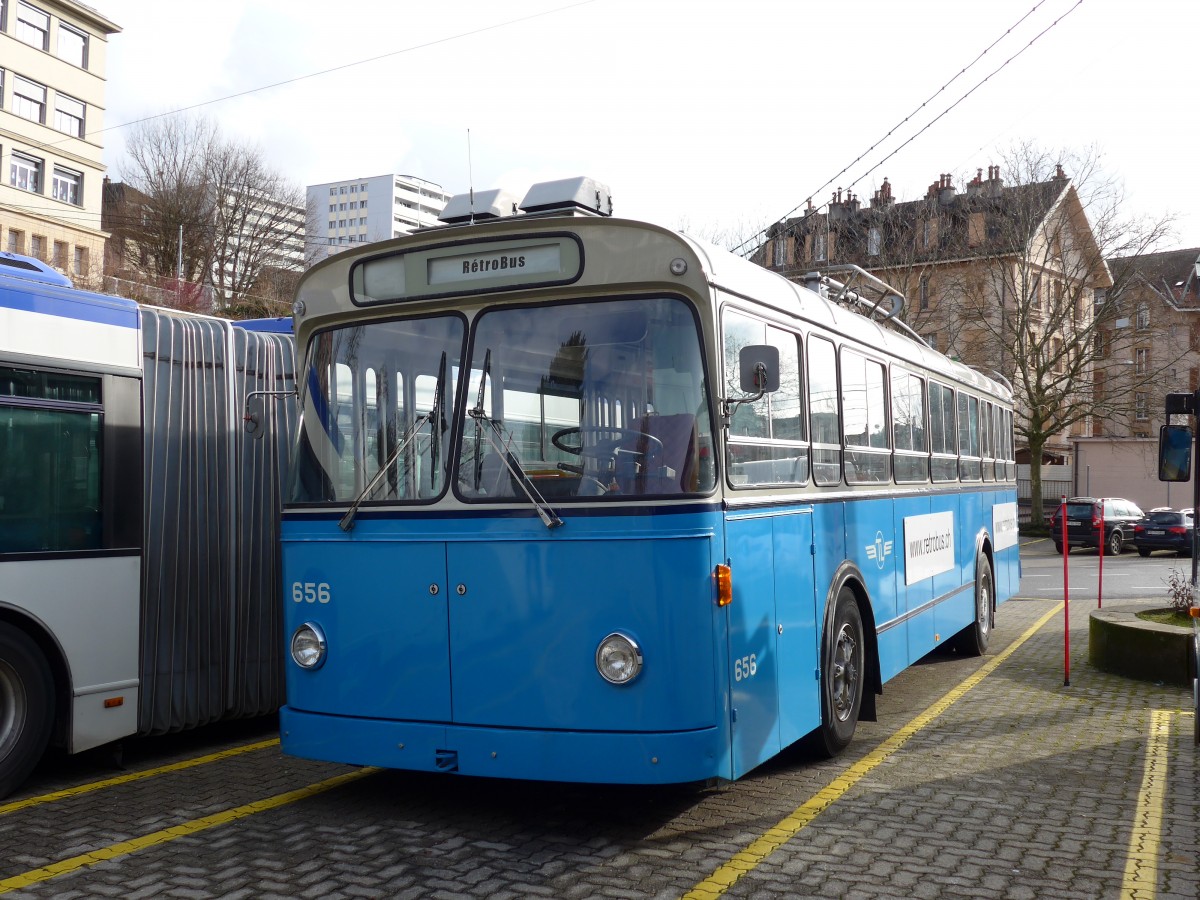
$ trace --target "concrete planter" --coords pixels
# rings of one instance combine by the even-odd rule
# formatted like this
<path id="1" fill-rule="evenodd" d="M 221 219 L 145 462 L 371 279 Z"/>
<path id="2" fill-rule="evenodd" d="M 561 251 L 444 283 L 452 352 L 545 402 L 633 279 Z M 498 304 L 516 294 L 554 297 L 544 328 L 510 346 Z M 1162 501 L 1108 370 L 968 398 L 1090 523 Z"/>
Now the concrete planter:
<path id="1" fill-rule="evenodd" d="M 1089 662 L 1101 671 L 1141 680 L 1174 684 L 1190 687 L 1195 676 L 1191 628 L 1149 622 L 1138 618 L 1134 612 L 1102 610 L 1091 610 L 1089 626 Z"/>

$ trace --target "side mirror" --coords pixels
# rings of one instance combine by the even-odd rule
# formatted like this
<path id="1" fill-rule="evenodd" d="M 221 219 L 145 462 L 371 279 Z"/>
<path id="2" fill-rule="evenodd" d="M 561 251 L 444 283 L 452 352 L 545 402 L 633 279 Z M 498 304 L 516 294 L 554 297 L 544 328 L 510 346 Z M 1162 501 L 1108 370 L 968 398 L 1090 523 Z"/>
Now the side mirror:
<path id="1" fill-rule="evenodd" d="M 779 349 L 771 345 L 749 345 L 742 348 L 739 354 L 740 388 L 745 393 L 760 395 L 778 390 L 780 386 L 779 359 Z"/>
<path id="2" fill-rule="evenodd" d="M 1186 482 L 1190 480 L 1191 472 L 1192 428 L 1185 425 L 1164 425 L 1160 427 L 1159 446 L 1158 475 L 1160 481 L 1169 482 Z"/>
<path id="3" fill-rule="evenodd" d="M 261 440 L 265 434 L 263 423 L 265 410 L 261 397 L 247 397 L 243 419 L 243 426 L 247 435 L 254 440 Z"/>

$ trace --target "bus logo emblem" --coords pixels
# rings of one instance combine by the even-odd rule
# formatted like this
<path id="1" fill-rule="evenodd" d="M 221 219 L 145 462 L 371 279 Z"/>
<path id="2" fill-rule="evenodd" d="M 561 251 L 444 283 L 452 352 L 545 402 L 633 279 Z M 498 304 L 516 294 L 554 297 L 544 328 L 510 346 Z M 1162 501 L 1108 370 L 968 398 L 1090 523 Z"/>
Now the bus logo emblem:
<path id="1" fill-rule="evenodd" d="M 874 560 L 880 570 L 884 569 L 886 557 L 892 553 L 893 549 L 893 541 L 885 541 L 881 531 L 877 531 L 874 543 L 866 546 L 866 553 L 868 558 Z"/>

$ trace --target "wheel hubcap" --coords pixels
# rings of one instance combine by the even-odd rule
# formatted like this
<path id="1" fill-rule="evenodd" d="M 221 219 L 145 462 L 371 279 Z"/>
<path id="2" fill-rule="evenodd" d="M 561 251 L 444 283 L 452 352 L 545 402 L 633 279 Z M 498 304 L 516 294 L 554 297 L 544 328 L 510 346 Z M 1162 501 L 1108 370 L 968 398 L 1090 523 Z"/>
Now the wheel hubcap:
<path id="1" fill-rule="evenodd" d="M 860 668 L 857 660 L 858 643 L 849 625 L 844 624 L 839 631 L 835 644 L 832 671 L 832 701 L 834 713 L 839 721 L 847 721 L 852 714 L 860 673 Z"/>
<path id="2" fill-rule="evenodd" d="M 14 669 L 5 662 L 0 661 L 0 759 L 4 758 L 12 751 L 21 732 L 20 724 L 24 721 L 26 711 L 26 696 L 23 686 Z"/>

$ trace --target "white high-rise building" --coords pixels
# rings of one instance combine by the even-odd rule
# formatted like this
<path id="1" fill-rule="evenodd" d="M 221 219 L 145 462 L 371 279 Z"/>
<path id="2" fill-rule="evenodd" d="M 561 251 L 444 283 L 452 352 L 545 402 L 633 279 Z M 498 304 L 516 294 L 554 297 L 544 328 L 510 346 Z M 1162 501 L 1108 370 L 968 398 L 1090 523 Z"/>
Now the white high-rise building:
<path id="1" fill-rule="evenodd" d="M 407 234 L 419 228 L 439 225 L 438 218 L 449 197 L 439 185 L 408 175 L 388 174 L 307 186 L 308 206 L 314 211 L 307 241 L 319 258 L 356 244 L 380 241 Z"/>

